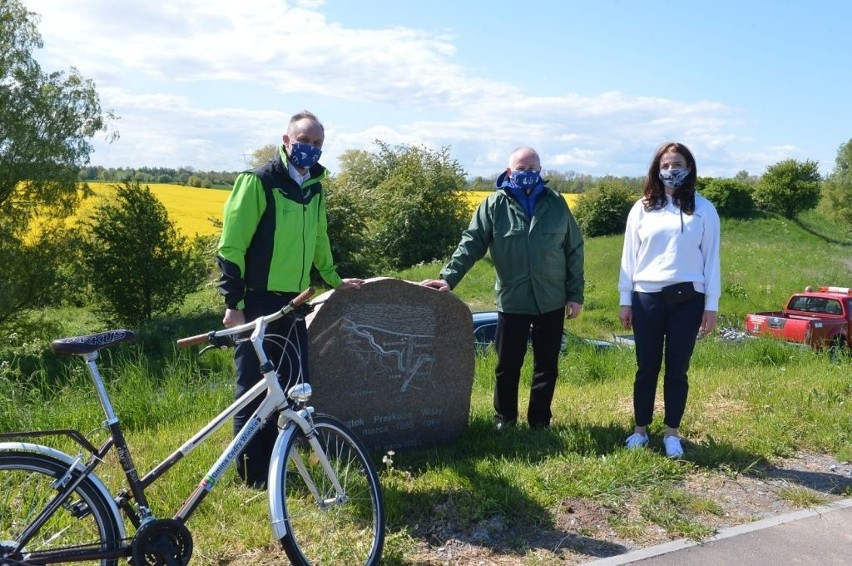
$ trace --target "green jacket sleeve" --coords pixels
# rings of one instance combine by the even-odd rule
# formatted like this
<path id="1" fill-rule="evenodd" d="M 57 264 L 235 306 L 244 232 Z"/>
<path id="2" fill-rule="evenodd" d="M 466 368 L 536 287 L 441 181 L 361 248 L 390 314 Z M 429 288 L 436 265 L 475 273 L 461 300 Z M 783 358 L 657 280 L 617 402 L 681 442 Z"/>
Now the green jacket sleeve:
<path id="1" fill-rule="evenodd" d="M 223 226 L 218 249 L 218 262 L 221 274 L 219 289 L 225 300 L 227 306 L 241 308 L 245 292 L 245 255 L 266 206 L 265 194 L 262 184 L 257 176 L 251 173 L 243 173 L 236 178 L 232 191 L 224 206 L 223 215 Z"/>
<path id="2" fill-rule="evenodd" d="M 584 242 L 581 230 L 570 211 L 569 212 L 568 218 L 569 222 L 569 233 L 565 248 L 567 272 L 566 277 L 566 293 L 568 302 L 574 302 L 582 305 L 584 302 Z"/>
<path id="3" fill-rule="evenodd" d="M 460 241 L 450 260 L 443 268 L 440 273 L 441 278 L 446 281 L 451 289 L 455 287 L 478 260 L 484 257 L 492 240 L 493 219 L 491 208 L 492 197 L 489 197 L 478 206 L 467 228 L 463 233 Z"/>

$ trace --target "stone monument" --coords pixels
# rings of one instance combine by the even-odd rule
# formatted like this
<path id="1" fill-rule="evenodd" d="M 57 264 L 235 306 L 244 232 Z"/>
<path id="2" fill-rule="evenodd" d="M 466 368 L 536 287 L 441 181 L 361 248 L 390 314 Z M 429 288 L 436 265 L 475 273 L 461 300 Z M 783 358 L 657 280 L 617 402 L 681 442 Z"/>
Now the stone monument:
<path id="1" fill-rule="evenodd" d="M 441 445 L 452 442 L 464 431 L 468 423 L 475 356 L 471 312 L 464 302 L 450 292 L 439 292 L 413 283 L 391 278 L 370 278 L 360 289 L 332 290 L 313 299 L 314 311 L 306 318 L 310 343 L 310 373 L 313 392 L 311 403 L 317 411 L 333 415 L 349 425 L 372 451 Z"/>

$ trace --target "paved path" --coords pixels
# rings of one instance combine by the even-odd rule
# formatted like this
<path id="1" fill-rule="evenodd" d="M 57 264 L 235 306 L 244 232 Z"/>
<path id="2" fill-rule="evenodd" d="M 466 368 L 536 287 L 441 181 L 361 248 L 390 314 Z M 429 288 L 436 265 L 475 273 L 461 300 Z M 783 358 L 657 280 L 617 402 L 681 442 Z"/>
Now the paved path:
<path id="1" fill-rule="evenodd" d="M 765 566 L 800 565 L 852 565 L 852 499 L 844 499 L 825 506 L 778 516 L 722 530 L 715 536 L 701 543 L 687 540 L 679 540 L 587 563 L 583 566 L 614 566 L 628 564 L 639 564 L 643 566 L 704 566 L 735 565 Z"/>

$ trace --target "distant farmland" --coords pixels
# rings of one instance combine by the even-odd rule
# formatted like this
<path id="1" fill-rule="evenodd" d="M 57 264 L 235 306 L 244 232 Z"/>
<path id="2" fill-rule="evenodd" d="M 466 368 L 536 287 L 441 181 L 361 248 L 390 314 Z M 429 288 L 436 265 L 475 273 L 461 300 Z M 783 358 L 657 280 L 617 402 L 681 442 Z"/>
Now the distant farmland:
<path id="1" fill-rule="evenodd" d="M 463 194 L 465 195 L 466 199 L 471 205 L 472 209 L 482 202 L 492 191 L 465 191 Z M 573 194 L 563 193 L 562 195 L 572 210 L 574 208 L 580 195 L 578 194 Z"/>
<path id="2" fill-rule="evenodd" d="M 230 194 L 230 190 L 224 189 L 200 188 L 171 184 L 142 183 L 142 186 L 147 186 L 168 211 L 169 219 L 174 222 L 182 234 L 191 238 L 197 235 L 204 236 L 218 234 L 219 230 L 213 223 L 211 218 L 221 222 L 224 203 Z M 101 199 L 112 196 L 114 183 L 108 182 L 103 183 L 90 181 L 89 185 L 95 193 L 94 197 L 86 200 L 78 213 L 78 217 L 85 217 L 93 213 Z"/>
<path id="3" fill-rule="evenodd" d="M 176 225 L 182 234 L 189 237 L 212 235 L 217 234 L 219 230 L 210 219 L 221 221 L 224 204 L 230 193 L 227 189 L 198 188 L 172 184 L 144 183 L 167 209 L 169 217 Z M 85 201 L 77 217 L 85 217 L 92 213 L 100 200 L 111 195 L 114 190 L 110 187 L 115 183 L 88 182 L 96 196 Z M 464 195 L 471 207 L 471 212 L 491 191 L 464 191 Z M 566 201 L 573 209 L 579 195 L 575 194 L 562 194 Z"/>

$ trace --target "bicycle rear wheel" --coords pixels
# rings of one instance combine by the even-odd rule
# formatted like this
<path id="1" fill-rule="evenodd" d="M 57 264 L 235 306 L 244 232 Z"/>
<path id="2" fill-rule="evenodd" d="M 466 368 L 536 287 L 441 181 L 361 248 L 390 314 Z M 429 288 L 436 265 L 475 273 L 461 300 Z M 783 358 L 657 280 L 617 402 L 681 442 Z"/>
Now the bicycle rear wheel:
<path id="1" fill-rule="evenodd" d="M 385 533 L 385 515 L 378 477 L 366 449 L 359 439 L 342 423 L 331 416 L 318 414 L 313 417 L 317 438 L 344 492 L 338 495 L 331 479 L 321 465 L 319 456 L 313 451 L 303 431 L 297 427 L 286 445 L 281 487 L 274 493 L 284 511 L 285 534 L 280 541 L 290 561 L 298 565 L 377 565 L 381 557 Z"/>
<path id="2" fill-rule="evenodd" d="M 44 454 L 20 451 L 0 452 L 0 564 L 42 564 L 68 561 L 68 557 L 45 558 L 52 553 L 73 547 L 69 552 L 79 552 L 84 544 L 88 549 L 105 550 L 117 548 L 120 543 L 120 530 L 107 499 L 91 480 L 85 478 L 20 552 L 13 552 L 22 533 L 36 516 L 57 493 L 55 483 L 67 474 L 68 464 Z M 78 562 L 74 563 L 105 566 L 117 566 L 116 558 Z M 77 478 L 80 472 L 73 472 L 72 477 Z"/>

